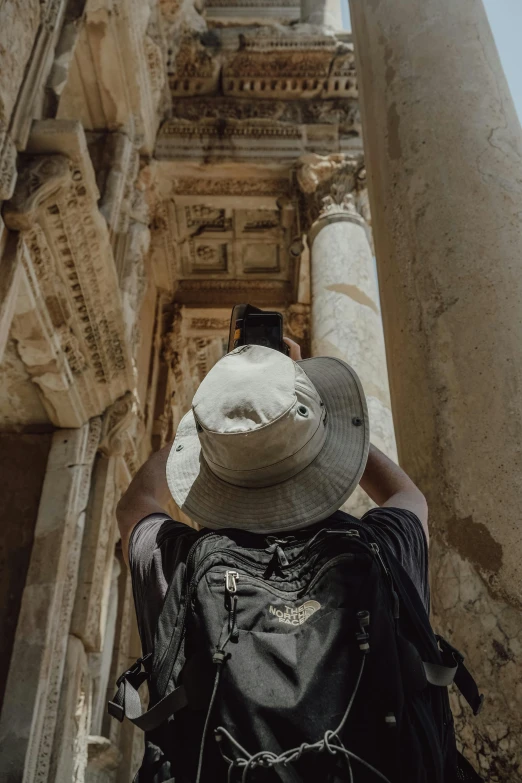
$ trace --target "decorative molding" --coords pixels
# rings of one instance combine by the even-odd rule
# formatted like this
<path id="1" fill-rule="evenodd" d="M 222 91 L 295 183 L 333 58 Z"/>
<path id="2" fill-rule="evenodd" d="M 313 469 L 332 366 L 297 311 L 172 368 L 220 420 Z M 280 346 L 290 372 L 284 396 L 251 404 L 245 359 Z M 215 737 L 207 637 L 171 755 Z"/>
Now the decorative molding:
<path id="1" fill-rule="evenodd" d="M 172 179 L 172 195 L 207 196 L 238 196 L 242 197 L 251 196 L 286 196 L 290 194 L 291 186 L 289 178 L 273 178 L 268 179 L 262 178 L 242 179 L 238 178 L 221 178 L 217 179 L 207 178 L 181 177 Z"/>
<path id="2" fill-rule="evenodd" d="M 0 120 L 0 201 L 9 199 L 13 194 L 16 182 L 17 174 L 16 164 L 17 154 L 16 146 L 11 138 L 2 122 Z"/>
<path id="3" fill-rule="evenodd" d="M 19 150 L 24 150 L 27 145 L 33 120 L 37 111 L 37 102 L 42 99 L 45 85 L 53 65 L 54 51 L 57 44 L 67 5 L 67 0 L 48 0 L 40 4 L 41 12 L 40 23 L 27 66 L 22 86 L 17 96 L 17 101 L 11 121 L 11 136 Z"/>
<path id="4" fill-rule="evenodd" d="M 254 8 L 258 8 L 261 10 L 268 7 L 285 9 L 294 8 L 300 8 L 300 0 L 206 0 L 205 8 L 221 8 L 226 7 L 239 9 Z"/>
<path id="5" fill-rule="evenodd" d="M 355 222 L 365 223 L 357 207 L 365 208 L 366 200 L 357 195 L 366 189 L 364 161 L 362 154 L 348 155 L 335 154 L 330 156 L 307 155 L 298 160 L 295 170 L 297 183 L 301 191 L 300 210 L 301 225 L 308 231 L 318 219 L 338 215 L 346 217 L 352 216 Z"/>
<path id="6" fill-rule="evenodd" d="M 29 299 L 21 300 L 15 327 L 19 352 L 32 378 L 39 386 L 52 421 L 58 426 L 78 426 L 89 418 L 98 414 L 134 384 L 132 364 L 126 340 L 120 293 L 106 225 L 97 208 L 94 178 L 81 128 L 76 123 L 36 123 L 37 130 L 45 129 L 42 144 L 47 151 L 57 153 L 64 148 L 72 157 L 58 154 L 38 155 L 27 158 L 12 200 L 6 204 L 4 215 L 8 227 L 21 233 L 20 253 L 26 276 Z M 28 330 L 31 319 L 41 334 L 38 344 Z M 45 345 L 46 358 L 40 353 Z M 53 144 L 52 127 L 56 130 Z"/>
<path id="7" fill-rule="evenodd" d="M 62 119 L 78 118 L 87 130 L 98 130 L 104 128 L 112 130 L 121 129 L 128 133 L 144 153 L 151 154 L 159 119 L 159 108 L 166 76 L 162 51 L 147 33 L 148 16 L 141 0 L 101 0 L 96 3 L 88 3 L 84 25 L 74 50 L 74 58 L 70 68 L 68 80 L 59 98 L 58 117 Z M 91 74 L 88 81 L 81 76 L 86 73 Z"/>

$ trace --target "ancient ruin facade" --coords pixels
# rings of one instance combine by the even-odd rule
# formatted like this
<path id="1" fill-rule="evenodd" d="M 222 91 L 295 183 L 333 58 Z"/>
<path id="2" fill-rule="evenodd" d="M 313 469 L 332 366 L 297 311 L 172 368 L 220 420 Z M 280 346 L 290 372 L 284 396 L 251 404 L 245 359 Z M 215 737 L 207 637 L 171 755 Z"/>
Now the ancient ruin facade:
<path id="1" fill-rule="evenodd" d="M 335 355 L 355 366 L 367 394 L 373 443 L 400 461 L 427 494 L 432 510 L 432 582 L 434 622 L 468 657 L 490 704 L 482 716 L 471 720 L 454 693 L 452 697 L 464 751 L 491 781 L 522 781 L 521 688 L 516 667 L 522 651 L 520 529 L 509 510 L 518 507 L 522 364 L 518 355 L 522 274 L 511 262 L 522 257 L 516 215 L 521 222 L 520 131 L 480 2 L 443 0 L 458 19 L 444 30 L 454 47 L 448 55 L 439 36 L 411 37 L 412 25 L 438 30 L 433 0 L 416 1 L 411 20 L 404 0 L 391 4 L 353 1 L 354 37 L 344 30 L 339 0 L 0 0 L 0 460 L 3 490 L 0 534 L 1 584 L 0 780 L 9 783 L 130 783 L 141 758 L 142 736 L 132 725 L 109 720 L 105 707 L 118 674 L 140 654 L 129 572 L 122 560 L 114 506 L 146 456 L 170 441 L 201 379 L 226 350 L 231 306 L 242 301 L 284 313 L 287 334 L 301 344 L 304 355 Z M 478 108 L 448 89 L 452 68 L 480 84 L 482 125 Z M 415 96 L 415 66 L 424 72 L 434 94 Z M 368 508 L 369 499 L 359 490 L 347 506 L 356 515 Z M 469 38 L 472 25 L 481 31 L 482 58 Z M 500 401 L 479 370 L 490 367 Z M 378 294 L 370 204 L 381 285 Z M 172 504 L 171 514 L 191 524 Z M 409 135 L 421 126 L 422 142 Z"/>

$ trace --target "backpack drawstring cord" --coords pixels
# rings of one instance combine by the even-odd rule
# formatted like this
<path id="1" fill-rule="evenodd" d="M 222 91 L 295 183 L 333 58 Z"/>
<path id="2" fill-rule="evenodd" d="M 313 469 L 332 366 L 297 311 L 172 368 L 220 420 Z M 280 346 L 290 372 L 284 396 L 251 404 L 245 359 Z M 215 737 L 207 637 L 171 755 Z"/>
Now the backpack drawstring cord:
<path id="1" fill-rule="evenodd" d="M 366 767 L 386 783 L 390 783 L 389 779 L 369 763 L 344 747 L 339 735 L 342 731 L 348 718 L 357 693 L 364 669 L 366 656 L 363 654 L 359 672 L 356 683 L 346 710 L 340 723 L 336 729 L 326 731 L 322 739 L 313 744 L 303 743 L 297 748 L 290 749 L 278 755 L 269 751 L 261 751 L 253 755 L 249 754 L 224 727 L 217 727 L 214 733 L 219 746 L 222 757 L 229 765 L 227 780 L 231 783 L 233 768 L 242 769 L 241 783 L 247 783 L 248 773 L 257 766 L 266 768 L 279 764 L 286 765 L 296 761 L 306 752 L 328 752 L 333 755 L 341 752 L 345 757 L 350 778 L 350 783 L 354 781 L 351 760 L 357 761 Z M 221 747 L 223 738 L 227 739 L 242 755 L 234 760 L 226 756 Z"/>
<path id="2" fill-rule="evenodd" d="M 206 717 L 202 735 L 196 780 L 196 783 L 200 783 L 203 763 L 204 751 L 209 723 L 217 693 L 221 676 L 223 665 L 227 659 L 227 655 L 225 649 L 231 639 L 237 640 L 238 635 L 237 626 L 237 595 L 228 596 L 227 606 L 228 612 L 226 626 L 228 626 L 228 633 L 223 642 L 218 644 L 217 648 L 213 656 L 213 661 L 217 667 L 213 685 L 213 689 Z"/>

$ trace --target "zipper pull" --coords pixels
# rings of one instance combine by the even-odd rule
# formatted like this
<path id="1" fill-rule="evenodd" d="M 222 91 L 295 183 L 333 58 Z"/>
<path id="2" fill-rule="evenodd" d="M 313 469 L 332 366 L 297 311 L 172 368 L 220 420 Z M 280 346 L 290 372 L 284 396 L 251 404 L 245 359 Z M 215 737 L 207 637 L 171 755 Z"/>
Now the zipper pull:
<path id="1" fill-rule="evenodd" d="M 389 572 L 381 555 L 380 550 L 378 544 L 374 542 L 370 542 L 370 546 L 372 550 L 376 556 L 379 560 L 384 571 L 389 578 L 390 576 Z"/>
<path id="2" fill-rule="evenodd" d="M 385 564 L 380 552 L 378 544 L 374 542 L 370 542 L 370 546 L 375 555 L 377 556 L 389 580 L 390 584 L 393 602 L 393 615 L 395 619 L 399 619 L 399 599 L 397 594 L 393 586 L 393 580 L 391 575 Z"/>
<path id="3" fill-rule="evenodd" d="M 225 573 L 225 588 L 228 594 L 235 594 L 237 591 L 237 580 L 239 577 L 238 571 L 228 570 Z"/>

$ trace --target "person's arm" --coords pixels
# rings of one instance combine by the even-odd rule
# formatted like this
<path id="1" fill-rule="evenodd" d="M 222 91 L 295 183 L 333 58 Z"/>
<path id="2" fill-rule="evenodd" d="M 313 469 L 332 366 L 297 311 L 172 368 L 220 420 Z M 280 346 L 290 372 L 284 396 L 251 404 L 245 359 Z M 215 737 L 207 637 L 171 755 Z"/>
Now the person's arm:
<path id="1" fill-rule="evenodd" d="M 157 513 L 167 513 L 165 509 L 171 497 L 166 478 L 166 464 L 172 443 L 153 453 L 137 472 L 126 491 L 122 496 L 116 508 L 116 516 L 121 536 L 123 556 L 128 566 L 128 549 L 131 532 L 139 521 L 150 514 Z"/>
<path id="2" fill-rule="evenodd" d="M 367 464 L 359 484 L 373 501 L 382 507 L 390 507 L 406 509 L 414 513 L 420 520 L 429 543 L 428 518 L 428 508 L 426 500 L 422 493 L 404 471 L 377 448 L 371 444 Z"/>

